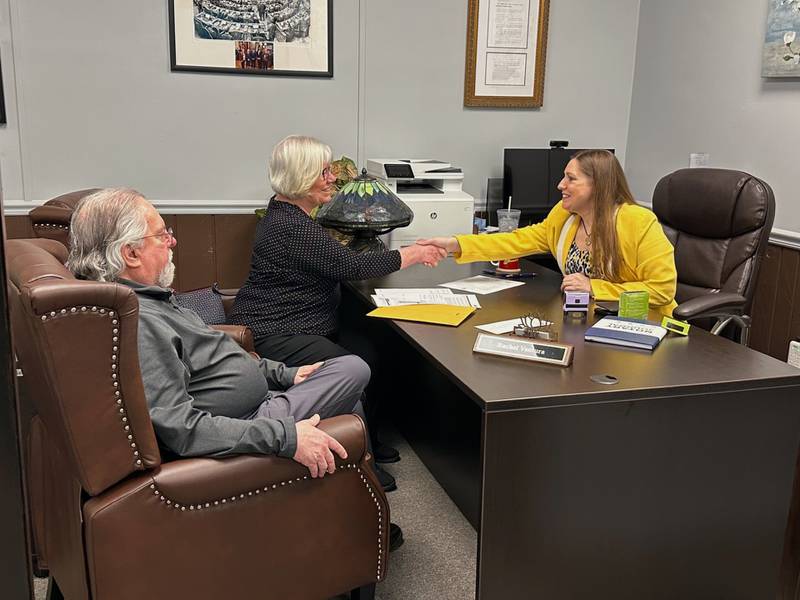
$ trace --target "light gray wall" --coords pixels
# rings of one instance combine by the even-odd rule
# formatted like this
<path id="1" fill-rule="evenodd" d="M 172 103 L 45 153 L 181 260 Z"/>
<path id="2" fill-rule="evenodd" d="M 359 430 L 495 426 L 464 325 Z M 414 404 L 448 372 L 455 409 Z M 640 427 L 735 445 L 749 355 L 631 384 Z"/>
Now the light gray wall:
<path id="1" fill-rule="evenodd" d="M 463 108 L 467 3 L 448 0 L 368 0 L 366 8 L 366 92 L 365 111 L 366 151 L 367 156 L 440 158 L 464 168 L 466 191 L 477 197 L 484 197 L 487 177 L 502 177 L 502 151 L 504 147 L 547 147 L 550 139 L 568 139 L 573 147 L 615 147 L 621 159 L 625 158 L 639 0 L 551 0 L 543 108 L 536 110 L 511 110 Z"/>
<path id="2" fill-rule="evenodd" d="M 13 155 L 13 128 L 21 131 L 22 165 L 19 177 L 12 159 L 3 164 L 5 181 L 16 176 L 24 181 L 24 199 L 34 201 L 86 186 L 122 184 L 134 186 L 152 198 L 176 200 L 259 199 L 267 195 L 266 158 L 273 144 L 289 133 L 310 132 L 349 154 L 357 151 L 358 45 L 358 0 L 334 1 L 334 79 L 268 77 L 170 72 L 167 1 L 93 0 L 2 0 L 11 3 L 14 63 L 20 110 L 9 130 L 0 132 L 1 148 Z M 6 188 L 6 199 L 22 199 L 20 186 Z M 10 52 L 3 51 L 4 67 Z"/>
<path id="3" fill-rule="evenodd" d="M 761 78 L 761 57 L 768 3 L 764 0 L 641 0 L 638 48 L 633 90 L 626 170 L 637 198 L 649 200 L 659 178 L 676 169 L 688 166 L 690 152 L 710 153 L 710 166 L 741 169 L 766 180 L 774 188 L 777 208 L 775 227 L 800 233 L 800 204 L 798 200 L 798 161 L 797 142 L 800 135 L 800 80 L 766 80 Z"/>
<path id="4" fill-rule="evenodd" d="M 0 129 L 0 166 L 3 172 L 5 203 L 22 209 L 65 191 L 96 185 L 132 185 L 154 199 L 218 207 L 226 201 L 256 201 L 268 194 L 264 165 L 271 146 L 287 133 L 306 132 L 329 142 L 337 153 L 364 159 L 378 155 L 441 158 L 465 168 L 467 192 L 482 198 L 487 177 L 502 175 L 502 147 L 545 147 L 551 138 L 569 139 L 573 146 L 614 146 L 624 159 L 632 87 L 639 0 L 551 0 L 544 106 L 541 110 L 464 109 L 463 96 L 467 2 L 450 0 L 335 0 L 334 5 L 334 79 L 284 78 L 169 72 L 167 1 L 93 0 L 0 0 L 0 38 L 9 117 L 9 127 Z"/>
<path id="5" fill-rule="evenodd" d="M 0 174 L 2 174 L 2 187 L 4 198 L 15 198 L 19 199 L 24 197 L 22 185 L 21 169 L 20 134 L 17 116 L 17 109 L 15 77 L 15 67 L 13 56 L 12 34 L 10 21 L 9 0 L 0 0 L 0 59 L 2 59 L 2 72 L 7 120 L 7 125 L 0 126 Z"/>

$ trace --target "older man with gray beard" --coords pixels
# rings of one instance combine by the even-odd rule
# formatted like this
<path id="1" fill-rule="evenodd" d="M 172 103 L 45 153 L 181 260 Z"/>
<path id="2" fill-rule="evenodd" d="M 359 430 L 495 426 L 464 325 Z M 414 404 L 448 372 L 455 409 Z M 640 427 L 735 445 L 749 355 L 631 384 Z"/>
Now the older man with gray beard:
<path id="1" fill-rule="evenodd" d="M 345 449 L 337 441 L 316 427 L 320 418 L 353 412 L 364 416 L 360 399 L 370 376 L 369 367 L 357 356 L 347 356 L 312 365 L 291 368 L 268 359 L 255 360 L 227 336 L 206 326 L 195 312 L 177 306 L 170 288 L 174 274 L 172 251 L 177 241 L 155 208 L 138 192 L 128 189 L 103 189 L 85 198 L 74 211 L 71 226 L 71 244 L 68 266 L 78 278 L 115 282 L 131 287 L 139 299 L 139 355 L 142 378 L 152 421 L 161 445 L 181 456 L 263 453 L 290 457 L 307 467 L 313 477 L 335 472 L 333 452 L 346 459 Z"/>

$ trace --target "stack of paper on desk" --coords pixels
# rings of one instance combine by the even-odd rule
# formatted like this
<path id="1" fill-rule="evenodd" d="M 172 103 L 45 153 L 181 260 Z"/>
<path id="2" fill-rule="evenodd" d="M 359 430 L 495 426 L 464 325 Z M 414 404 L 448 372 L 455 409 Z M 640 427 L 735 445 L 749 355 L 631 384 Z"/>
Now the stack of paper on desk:
<path id="1" fill-rule="evenodd" d="M 480 304 L 475 294 L 454 294 L 451 289 L 431 288 L 411 288 L 401 289 L 377 288 L 371 298 L 377 307 L 385 307 L 415 304 L 447 305 L 480 308 Z"/>
<path id="2" fill-rule="evenodd" d="M 440 284 L 442 286 L 479 294 L 489 294 L 524 285 L 524 282 L 520 281 L 501 280 L 493 277 L 488 277 L 480 275 L 468 278 L 451 282 Z"/>
<path id="3" fill-rule="evenodd" d="M 377 307 L 366 316 L 411 321 L 456 326 L 476 310 L 473 306 L 466 307 L 438 304 L 409 304 L 405 305 Z"/>

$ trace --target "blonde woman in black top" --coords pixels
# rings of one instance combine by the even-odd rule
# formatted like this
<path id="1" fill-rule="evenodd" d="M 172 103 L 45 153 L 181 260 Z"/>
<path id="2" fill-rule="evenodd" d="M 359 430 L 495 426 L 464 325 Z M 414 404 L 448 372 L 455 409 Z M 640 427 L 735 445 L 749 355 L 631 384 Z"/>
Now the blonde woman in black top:
<path id="1" fill-rule="evenodd" d="M 379 277 L 416 264 L 435 266 L 446 255 L 445 251 L 433 246 L 412 245 L 398 250 L 358 253 L 336 242 L 310 215 L 314 208 L 330 201 L 335 191 L 335 176 L 330 172 L 331 148 L 312 137 L 289 136 L 274 146 L 269 163 L 269 177 L 274 193 L 265 216 L 259 223 L 256 232 L 249 276 L 236 299 L 228 322 L 248 326 L 253 332 L 258 353 L 262 356 L 283 362 L 289 366 L 310 364 L 357 352 L 370 366 L 374 377 L 380 368 L 377 352 L 371 349 L 368 339 L 359 340 L 358 348 L 345 348 L 339 342 L 337 316 L 341 282 Z M 393 462 L 400 459 L 396 451 L 378 442 L 374 435 L 374 421 L 370 427 L 375 458 L 380 462 Z M 367 415 L 373 422 L 374 399 L 368 387 Z"/>
<path id="2" fill-rule="evenodd" d="M 270 182 L 275 193 L 264 218 L 259 222 L 256 232 L 249 276 L 236 298 L 229 322 L 248 326 L 253 332 L 259 354 L 288 364 L 309 364 L 348 352 L 335 343 L 337 331 L 337 313 L 341 281 L 369 279 L 382 276 L 415 264 L 434 266 L 446 255 L 440 248 L 414 245 L 396 250 L 359 253 L 337 243 L 310 215 L 313 209 L 330 201 L 334 192 L 335 176 L 330 172 L 331 148 L 316 139 L 302 136 L 288 136 L 273 149 L 269 164 Z"/>

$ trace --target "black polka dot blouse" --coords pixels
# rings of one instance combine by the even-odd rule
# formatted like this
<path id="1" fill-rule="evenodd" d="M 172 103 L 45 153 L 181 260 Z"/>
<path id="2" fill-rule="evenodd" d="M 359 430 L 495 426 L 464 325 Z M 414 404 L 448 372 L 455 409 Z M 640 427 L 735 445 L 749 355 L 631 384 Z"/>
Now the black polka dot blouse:
<path id="1" fill-rule="evenodd" d="M 300 208 L 292 204 L 272 198 L 265 216 L 259 223 L 256 232 L 249 276 L 236 298 L 227 322 L 249 326 L 256 339 L 275 334 L 305 334 L 328 335 L 337 330 L 336 313 L 340 297 L 340 281 L 361 280 L 386 275 L 399 269 L 402 263 L 398 250 L 377 252 L 357 253 L 343 246 Z"/>

